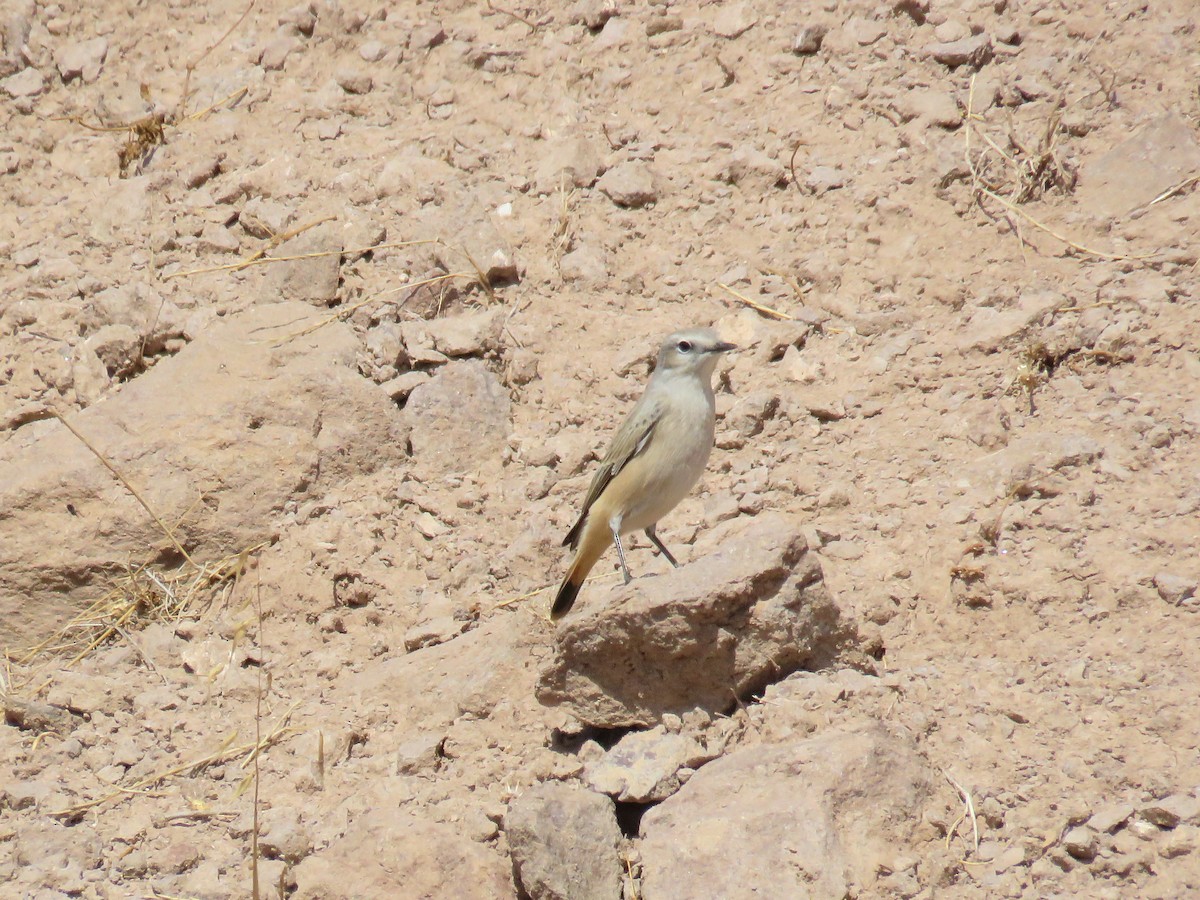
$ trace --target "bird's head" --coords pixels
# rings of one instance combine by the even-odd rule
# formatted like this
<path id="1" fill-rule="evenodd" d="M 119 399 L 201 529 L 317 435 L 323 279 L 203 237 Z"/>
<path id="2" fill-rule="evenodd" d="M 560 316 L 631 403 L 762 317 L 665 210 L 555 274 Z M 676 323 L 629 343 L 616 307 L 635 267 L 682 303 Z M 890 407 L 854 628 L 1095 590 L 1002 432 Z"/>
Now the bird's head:
<path id="1" fill-rule="evenodd" d="M 698 374 L 706 378 L 710 377 L 721 354 L 736 349 L 735 345 L 720 340 L 714 330 L 707 328 L 696 328 L 675 332 L 665 339 L 659 350 L 656 368 L 656 373 Z"/>

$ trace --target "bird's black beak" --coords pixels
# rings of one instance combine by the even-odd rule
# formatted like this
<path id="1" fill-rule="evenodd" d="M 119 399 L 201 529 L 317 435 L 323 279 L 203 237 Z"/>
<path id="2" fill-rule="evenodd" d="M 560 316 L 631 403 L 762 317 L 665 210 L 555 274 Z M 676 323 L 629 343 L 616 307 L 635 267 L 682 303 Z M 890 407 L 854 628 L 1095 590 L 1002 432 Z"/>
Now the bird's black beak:
<path id="1" fill-rule="evenodd" d="M 710 352 L 715 353 L 724 353 L 738 349 L 736 344 L 725 342 L 718 342 L 710 347 Z"/>

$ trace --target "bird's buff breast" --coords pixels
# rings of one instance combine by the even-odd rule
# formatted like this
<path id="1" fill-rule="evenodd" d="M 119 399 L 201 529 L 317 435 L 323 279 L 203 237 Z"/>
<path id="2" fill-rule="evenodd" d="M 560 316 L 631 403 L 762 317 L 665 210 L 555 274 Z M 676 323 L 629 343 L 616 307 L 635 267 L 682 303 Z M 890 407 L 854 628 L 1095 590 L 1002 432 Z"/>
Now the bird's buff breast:
<path id="1" fill-rule="evenodd" d="M 713 445 L 714 429 L 712 411 L 707 405 L 704 410 L 681 410 L 665 415 L 656 427 L 651 444 L 620 472 L 595 505 L 604 508 L 592 510 L 603 520 L 613 524 L 614 504 L 603 502 L 619 497 L 632 498 L 618 526 L 621 534 L 644 529 L 654 524 L 671 510 L 687 495 L 703 473 Z"/>

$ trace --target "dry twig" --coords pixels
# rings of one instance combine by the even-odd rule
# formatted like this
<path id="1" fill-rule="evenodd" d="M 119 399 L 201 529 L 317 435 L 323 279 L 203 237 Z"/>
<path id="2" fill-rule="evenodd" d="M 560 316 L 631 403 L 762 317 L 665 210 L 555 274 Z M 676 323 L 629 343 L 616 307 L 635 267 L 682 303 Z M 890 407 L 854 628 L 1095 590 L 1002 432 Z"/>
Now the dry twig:
<path id="1" fill-rule="evenodd" d="M 372 248 L 365 248 L 361 251 L 351 250 L 325 251 L 288 257 L 266 257 L 269 252 L 286 241 L 322 224 L 335 220 L 337 216 L 329 215 L 273 236 L 267 240 L 261 248 L 238 262 L 219 266 L 170 273 L 162 277 L 164 281 L 176 278 L 222 271 L 236 271 L 254 265 L 269 262 L 277 262 L 296 259 L 312 258 L 329 255 L 343 255 L 348 253 L 363 252 L 373 249 L 382 249 L 383 245 Z"/>
<path id="2" fill-rule="evenodd" d="M 312 333 L 335 322 L 344 320 L 355 312 L 392 294 L 410 290 L 427 285 L 446 281 L 457 278 L 470 279 L 474 280 L 476 275 L 462 272 L 441 275 L 405 284 L 369 297 L 363 300 L 340 309 L 335 313 L 299 331 L 266 342 L 276 346 Z M 398 305 L 403 306 L 407 299 Z"/>
<path id="3" fill-rule="evenodd" d="M 212 53 L 245 21 L 256 4 L 258 0 L 251 0 L 241 15 L 225 33 L 193 60 L 186 65 L 184 88 L 176 112 L 176 122 L 184 119 L 187 102 L 190 98 L 190 83 L 195 69 Z"/>
<path id="4" fill-rule="evenodd" d="M 264 543 L 205 566 L 187 565 L 172 573 L 157 573 L 145 566 L 129 570 L 110 590 L 67 623 L 55 634 L 25 651 L 11 662 L 25 666 L 40 656 L 55 657 L 65 653 L 74 654 L 63 666 L 68 668 L 76 664 L 97 648 L 129 626 L 139 621 L 176 621 L 192 612 L 198 599 L 213 586 L 231 583 L 243 566 L 246 555 L 264 547 Z M 45 682 L 32 689 L 30 693 L 37 693 L 45 687 Z M 26 685 L 33 680 L 36 671 L 24 680 Z"/>
<path id="5" fill-rule="evenodd" d="M 788 321 L 794 320 L 792 316 L 788 314 L 757 302 L 723 283 L 717 283 L 719 287 L 748 306 L 765 315 L 778 319 Z"/>
<path id="6" fill-rule="evenodd" d="M 268 733 L 247 744 L 234 745 L 238 735 L 236 731 L 227 738 L 218 749 L 196 760 L 182 763 L 143 777 L 131 785 L 118 788 L 111 793 L 49 814 L 56 818 L 75 818 L 81 813 L 134 793 L 140 793 L 143 789 L 153 787 L 185 772 L 199 772 L 214 765 L 230 761 L 244 756 L 240 763 L 242 768 L 253 764 L 262 752 L 296 730 L 287 724 L 300 702 L 296 701 L 280 718 Z"/>
<path id="7" fill-rule="evenodd" d="M 977 126 L 984 123 L 984 117 L 974 110 L 975 77 L 972 77 L 968 94 L 968 103 L 964 126 L 964 155 L 971 178 L 972 191 L 977 202 L 986 213 L 982 200 L 986 198 L 1001 205 L 1008 215 L 1016 216 L 1071 248 L 1083 254 L 1111 260 L 1142 260 L 1152 258 L 1155 254 L 1122 254 L 1099 250 L 1073 240 L 1021 209 L 1018 204 L 1040 195 L 1047 183 L 1066 191 L 1074 187 L 1074 175 L 1056 158 L 1056 140 L 1061 124 L 1061 108 L 1057 108 L 1048 120 L 1037 149 L 1029 150 L 1010 130 L 1010 143 L 1016 152 L 1009 154 Z M 987 152 L 977 155 L 973 152 L 972 137 L 975 133 L 1016 172 L 1015 185 L 1010 190 L 1010 198 L 999 193 L 1004 188 L 1000 182 L 989 182 L 986 177 Z M 1009 218 L 1024 251 L 1026 242 L 1013 221 Z"/>
<path id="8" fill-rule="evenodd" d="M 557 583 L 543 586 L 524 594 L 509 598 L 494 604 L 493 609 L 501 609 L 524 601 L 530 599 L 557 587 Z M 611 572 L 593 576 L 588 580 L 591 582 L 598 582 L 603 580 L 616 578 L 620 573 L 615 570 Z"/>
<path id="9" fill-rule="evenodd" d="M 505 15 L 527 26 L 532 34 L 538 30 L 539 26 L 535 23 L 524 17 L 507 9 L 494 4 L 491 0 L 487 0 L 486 5 L 489 10 Z"/>
<path id="10" fill-rule="evenodd" d="M 164 534 L 172 543 L 181 556 L 195 567 L 194 561 L 176 537 L 172 529 L 168 527 L 140 493 L 92 443 L 85 437 L 63 416 L 56 413 L 55 417 L 91 452 L 130 493 L 149 514 Z"/>
<path id="11" fill-rule="evenodd" d="M 964 811 L 948 830 L 946 837 L 946 844 L 947 850 L 961 823 L 969 819 L 971 823 L 973 836 L 972 852 L 978 852 L 980 840 L 978 823 L 973 800 L 970 793 L 966 790 L 948 774 L 944 772 L 946 779 L 959 793 L 963 801 Z"/>

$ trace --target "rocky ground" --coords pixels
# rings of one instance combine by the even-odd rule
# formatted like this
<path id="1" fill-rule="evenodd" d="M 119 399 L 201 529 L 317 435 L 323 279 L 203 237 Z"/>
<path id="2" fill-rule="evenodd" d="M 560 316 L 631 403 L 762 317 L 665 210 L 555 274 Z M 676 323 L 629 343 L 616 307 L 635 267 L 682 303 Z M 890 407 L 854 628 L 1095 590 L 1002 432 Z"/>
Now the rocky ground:
<path id="1" fill-rule="evenodd" d="M 5 0 L 0 8 L 0 604 L 5 726 L 0 727 L 0 875 L 16 897 L 682 897 L 1183 896 L 1200 890 L 1200 603 L 1194 546 L 1199 505 L 1197 19 L 1194 3 L 933 0 L 535 5 L 428 3 L 79 4 Z M 637 539 L 627 588 L 607 556 L 557 629 L 545 617 L 592 464 L 643 385 L 662 334 L 705 323 L 742 347 L 717 370 L 718 438 L 707 476 L 658 529 L 684 565 L 675 571 Z"/>

